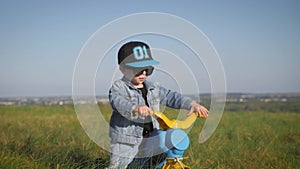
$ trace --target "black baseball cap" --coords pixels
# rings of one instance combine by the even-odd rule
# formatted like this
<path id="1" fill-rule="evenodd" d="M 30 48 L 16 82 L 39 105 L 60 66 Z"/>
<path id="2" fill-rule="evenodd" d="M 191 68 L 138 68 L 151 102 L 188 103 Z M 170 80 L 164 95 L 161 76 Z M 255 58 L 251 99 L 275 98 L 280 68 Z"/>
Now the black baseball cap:
<path id="1" fill-rule="evenodd" d="M 137 68 L 142 67 L 146 67 L 155 65 L 159 63 L 159 62 L 153 59 L 151 53 L 149 45 L 146 44 L 146 43 L 138 41 L 132 41 L 125 44 L 119 49 L 118 54 L 118 64 L 121 66 L 127 66 Z"/>

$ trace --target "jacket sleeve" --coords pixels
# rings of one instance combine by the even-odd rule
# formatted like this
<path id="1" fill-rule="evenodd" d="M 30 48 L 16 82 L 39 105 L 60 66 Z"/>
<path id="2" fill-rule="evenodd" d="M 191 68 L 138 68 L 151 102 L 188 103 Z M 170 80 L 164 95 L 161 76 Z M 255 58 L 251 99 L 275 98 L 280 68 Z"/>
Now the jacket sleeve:
<path id="1" fill-rule="evenodd" d="M 124 84 L 120 81 L 116 81 L 112 86 L 109 91 L 109 101 L 112 108 L 114 110 L 118 112 L 123 116 L 128 118 L 132 117 L 132 110 L 134 105 L 126 96 L 126 92 Z"/>
<path id="2" fill-rule="evenodd" d="M 178 92 L 174 91 L 172 91 L 161 86 L 159 86 L 160 90 L 160 94 L 161 104 L 166 105 L 166 106 L 178 109 L 180 108 L 185 109 L 189 109 L 191 104 L 193 100 L 191 98 L 184 96 Z"/>

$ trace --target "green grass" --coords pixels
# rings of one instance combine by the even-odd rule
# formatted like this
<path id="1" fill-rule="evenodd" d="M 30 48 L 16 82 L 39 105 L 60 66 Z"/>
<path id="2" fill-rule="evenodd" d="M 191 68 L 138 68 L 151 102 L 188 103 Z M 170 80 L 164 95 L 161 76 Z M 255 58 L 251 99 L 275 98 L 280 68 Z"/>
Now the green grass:
<path id="1" fill-rule="evenodd" d="M 201 145 L 197 144 L 197 138 L 191 136 L 191 145 L 189 151 L 186 153 L 191 157 L 190 164 L 194 164 L 194 168 L 230 168 L 234 169 L 241 168 L 298 168 L 300 165 L 300 126 L 299 122 L 300 118 L 300 114 L 284 113 L 240 113 L 228 113 L 227 111 L 224 115 L 216 131 L 208 141 Z M 197 135 L 200 131 L 195 129 L 189 135 Z"/>
<path id="2" fill-rule="evenodd" d="M 103 169 L 109 163 L 109 153 L 103 150 L 89 139 L 80 125 L 73 107 L 71 106 L 31 106 L 19 107 L 1 106 L 0 109 L 0 168 L 35 168 L 39 169 L 46 168 L 94 168 L 98 166 Z M 294 113 L 242 112 L 225 112 L 217 129 L 207 142 L 199 145 L 198 138 L 204 120 L 199 119 L 189 134 L 191 142 L 189 149 L 185 153 L 185 157 L 189 157 L 184 161 L 194 169 L 209 168 L 221 169 L 263 168 L 269 169 L 276 168 L 281 169 L 298 168 L 300 164 L 300 114 Z M 105 117 L 108 119 L 111 112 L 108 105 L 101 105 L 101 112 L 105 113 Z"/>
<path id="3" fill-rule="evenodd" d="M 0 168 L 77 168 L 80 166 L 86 166 L 91 168 L 96 165 L 105 165 L 109 158 L 108 153 L 102 150 L 90 140 L 81 127 L 77 119 L 76 114 L 72 106 L 54 106 L 50 107 L 36 106 L 30 106 L 28 107 L 0 107 L 0 117 L 2 122 L 0 125 L 1 130 L 0 137 Z"/>

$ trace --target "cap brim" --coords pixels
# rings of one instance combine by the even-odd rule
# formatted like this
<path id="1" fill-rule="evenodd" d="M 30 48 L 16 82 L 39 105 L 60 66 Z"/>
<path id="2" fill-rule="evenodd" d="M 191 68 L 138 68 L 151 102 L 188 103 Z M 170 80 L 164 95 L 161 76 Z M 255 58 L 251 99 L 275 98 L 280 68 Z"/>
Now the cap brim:
<path id="1" fill-rule="evenodd" d="M 125 64 L 128 66 L 135 67 L 144 67 L 151 66 L 159 64 L 159 62 L 154 60 L 143 60 L 145 61 L 135 62 Z"/>

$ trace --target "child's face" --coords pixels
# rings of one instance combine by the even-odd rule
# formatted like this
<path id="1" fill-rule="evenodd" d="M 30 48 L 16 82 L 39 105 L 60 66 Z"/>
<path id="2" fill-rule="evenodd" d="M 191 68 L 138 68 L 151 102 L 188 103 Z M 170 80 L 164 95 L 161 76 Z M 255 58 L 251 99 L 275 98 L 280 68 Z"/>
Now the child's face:
<path id="1" fill-rule="evenodd" d="M 139 85 L 143 83 L 146 79 L 147 78 L 146 71 L 143 71 L 142 74 L 138 75 L 135 75 L 131 81 L 134 85 Z"/>
<path id="2" fill-rule="evenodd" d="M 131 79 L 131 80 L 134 85 L 138 85 L 143 83 L 146 80 L 147 76 L 151 75 L 154 69 L 154 67 L 150 66 L 149 67 L 139 68 L 121 68 L 122 73 L 124 74 L 126 78 Z"/>

